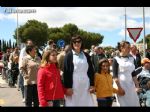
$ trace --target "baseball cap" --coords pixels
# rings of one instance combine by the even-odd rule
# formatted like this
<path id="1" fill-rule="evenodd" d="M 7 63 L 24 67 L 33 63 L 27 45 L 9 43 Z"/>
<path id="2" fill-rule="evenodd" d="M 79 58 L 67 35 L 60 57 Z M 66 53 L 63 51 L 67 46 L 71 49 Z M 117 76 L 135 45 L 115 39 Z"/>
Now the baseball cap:
<path id="1" fill-rule="evenodd" d="M 141 64 L 150 63 L 150 60 L 148 58 L 144 58 L 141 60 Z"/>

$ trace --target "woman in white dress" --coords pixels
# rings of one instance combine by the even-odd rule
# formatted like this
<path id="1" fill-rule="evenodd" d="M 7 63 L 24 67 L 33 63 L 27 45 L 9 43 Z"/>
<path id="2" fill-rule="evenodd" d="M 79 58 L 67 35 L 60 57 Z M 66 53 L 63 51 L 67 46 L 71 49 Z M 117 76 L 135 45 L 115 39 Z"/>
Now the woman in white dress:
<path id="1" fill-rule="evenodd" d="M 135 68 L 134 62 L 134 58 L 129 56 L 130 48 L 130 43 L 126 41 L 121 41 L 123 42 L 118 43 L 118 48 L 120 52 L 120 55 L 115 57 L 114 56 L 113 63 L 113 75 L 115 82 L 116 83 L 118 88 L 117 101 L 119 105 L 119 106 L 123 107 L 128 106 L 140 106 L 139 101 L 139 100 L 136 89 L 137 90 L 139 89 L 139 85 L 136 76 L 132 76 L 131 74 Z"/>
<path id="2" fill-rule="evenodd" d="M 90 61 L 90 56 L 86 53 L 82 51 L 83 47 L 83 41 L 81 37 L 79 36 L 72 37 L 71 44 L 72 50 L 67 53 L 65 57 L 64 64 L 64 75 L 63 75 L 65 90 L 66 90 L 65 95 L 65 106 L 94 106 L 94 102 L 91 93 L 94 92 L 94 72 L 91 60 Z"/>

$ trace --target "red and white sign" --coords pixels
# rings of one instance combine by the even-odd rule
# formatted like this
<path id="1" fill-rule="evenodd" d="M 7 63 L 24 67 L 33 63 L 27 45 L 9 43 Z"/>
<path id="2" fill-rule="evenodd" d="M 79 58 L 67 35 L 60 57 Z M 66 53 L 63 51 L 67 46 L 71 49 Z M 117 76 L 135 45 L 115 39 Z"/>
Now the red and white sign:
<path id="1" fill-rule="evenodd" d="M 134 40 L 135 43 L 137 39 L 138 39 L 143 28 L 127 28 L 128 32 L 129 32 L 129 36 Z"/>

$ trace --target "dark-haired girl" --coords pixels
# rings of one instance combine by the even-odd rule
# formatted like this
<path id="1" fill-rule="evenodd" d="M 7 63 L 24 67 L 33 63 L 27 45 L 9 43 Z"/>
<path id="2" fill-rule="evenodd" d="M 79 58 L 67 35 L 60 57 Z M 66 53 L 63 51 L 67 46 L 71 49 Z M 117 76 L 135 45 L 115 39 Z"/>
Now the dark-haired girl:
<path id="1" fill-rule="evenodd" d="M 99 70 L 98 69 L 98 73 L 95 74 L 95 86 L 97 101 L 99 107 L 111 107 L 113 102 L 113 97 L 112 99 L 113 93 L 113 92 L 117 92 L 117 90 L 113 88 L 113 82 L 112 75 L 110 73 L 110 65 L 108 59 L 101 59 L 98 64 Z"/>

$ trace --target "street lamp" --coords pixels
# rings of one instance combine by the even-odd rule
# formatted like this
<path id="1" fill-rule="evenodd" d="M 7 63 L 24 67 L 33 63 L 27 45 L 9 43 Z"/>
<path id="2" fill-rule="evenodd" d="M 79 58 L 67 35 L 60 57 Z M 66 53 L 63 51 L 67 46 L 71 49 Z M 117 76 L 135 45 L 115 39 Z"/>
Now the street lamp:
<path id="1" fill-rule="evenodd" d="M 16 41 L 18 48 L 19 46 L 19 41 L 18 28 L 18 7 L 17 9 L 17 37 Z"/>
<path id="2" fill-rule="evenodd" d="M 126 30 L 127 26 L 126 17 L 126 6 L 125 8 L 125 42 L 126 40 L 127 35 Z"/>
<path id="3" fill-rule="evenodd" d="M 144 32 L 143 43 L 144 50 L 143 57 L 145 58 L 146 57 L 145 48 L 146 50 L 145 45 L 145 10 L 143 6 L 143 28 Z"/>

